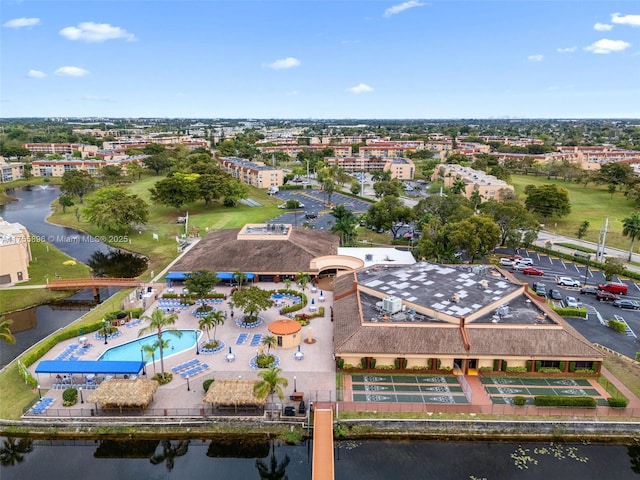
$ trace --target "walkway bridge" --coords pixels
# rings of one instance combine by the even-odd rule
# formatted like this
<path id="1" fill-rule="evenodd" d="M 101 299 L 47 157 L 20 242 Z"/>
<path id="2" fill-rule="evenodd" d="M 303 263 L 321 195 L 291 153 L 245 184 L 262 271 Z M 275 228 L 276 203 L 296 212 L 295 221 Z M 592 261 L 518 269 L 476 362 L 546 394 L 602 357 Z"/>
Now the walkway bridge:
<path id="1" fill-rule="evenodd" d="M 100 301 L 99 289 L 109 287 L 136 288 L 142 285 L 140 278 L 120 278 L 98 277 L 92 277 L 90 278 L 58 279 L 48 282 L 46 288 L 50 290 L 76 290 L 92 288 L 93 290 L 94 299 L 98 302 Z"/>
<path id="2" fill-rule="evenodd" d="M 313 448 L 312 469 L 312 480 L 334 480 L 335 476 L 333 437 L 333 410 L 329 408 L 315 408 L 314 415 Z"/>

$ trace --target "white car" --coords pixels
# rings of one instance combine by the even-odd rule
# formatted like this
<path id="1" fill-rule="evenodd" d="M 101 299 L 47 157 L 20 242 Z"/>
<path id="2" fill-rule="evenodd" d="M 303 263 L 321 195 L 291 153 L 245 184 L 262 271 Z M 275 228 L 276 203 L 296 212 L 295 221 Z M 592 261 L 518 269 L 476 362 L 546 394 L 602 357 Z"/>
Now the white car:
<path id="1" fill-rule="evenodd" d="M 282 209 L 286 209 L 287 207 L 287 203 L 283 203 L 278 206 L 278 208 Z M 298 203 L 298 209 L 300 209 L 305 207 L 303 203 L 299 202 Z"/>
<path id="2" fill-rule="evenodd" d="M 533 260 L 530 258 L 521 258 L 523 259 L 519 259 L 514 262 L 514 266 L 517 265 L 522 265 L 526 267 L 531 266 L 535 265 L 534 264 Z"/>
<path id="3" fill-rule="evenodd" d="M 566 307 L 571 308 L 579 308 L 579 303 L 577 299 L 574 297 L 568 296 L 566 297 L 565 298 L 565 303 Z"/>
<path id="4" fill-rule="evenodd" d="M 512 266 L 514 265 L 514 261 L 508 258 L 501 258 L 500 261 L 500 265 L 505 266 Z"/>
<path id="5" fill-rule="evenodd" d="M 557 282 L 558 285 L 565 286 L 576 287 L 580 287 L 581 285 L 580 281 L 573 279 L 569 277 L 560 277 Z"/>

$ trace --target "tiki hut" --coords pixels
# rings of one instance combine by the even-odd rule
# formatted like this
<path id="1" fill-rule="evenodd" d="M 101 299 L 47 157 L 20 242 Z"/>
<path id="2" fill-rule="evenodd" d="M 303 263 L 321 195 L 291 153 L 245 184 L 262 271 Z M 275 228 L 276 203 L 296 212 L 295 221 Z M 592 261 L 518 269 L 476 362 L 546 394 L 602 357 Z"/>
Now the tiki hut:
<path id="1" fill-rule="evenodd" d="M 262 414 L 266 399 L 256 397 L 254 393 L 254 386 L 257 381 L 249 380 L 216 380 L 209 388 L 204 398 L 204 402 L 212 404 L 214 411 L 221 412 L 227 410 L 237 414 L 239 410 L 245 412 L 252 412 Z"/>
<path id="2" fill-rule="evenodd" d="M 118 410 L 121 412 L 124 410 L 143 410 L 147 408 L 153 399 L 153 397 L 159 386 L 158 382 L 154 380 L 140 379 L 133 380 L 123 379 L 113 379 L 109 380 L 104 380 L 92 394 L 91 393 L 86 402 L 100 404 L 103 410 Z"/>

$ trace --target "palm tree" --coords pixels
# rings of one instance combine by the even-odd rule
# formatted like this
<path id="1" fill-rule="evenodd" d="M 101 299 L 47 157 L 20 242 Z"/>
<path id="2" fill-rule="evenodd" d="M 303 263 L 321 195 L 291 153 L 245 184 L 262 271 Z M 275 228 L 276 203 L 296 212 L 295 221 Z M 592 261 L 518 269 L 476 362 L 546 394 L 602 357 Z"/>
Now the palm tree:
<path id="1" fill-rule="evenodd" d="M 145 344 L 141 347 L 145 355 L 145 361 L 147 361 L 151 357 L 152 361 L 154 368 L 154 375 L 156 374 L 155 357 L 155 351 L 158 345 L 158 342 L 154 342 L 156 343 L 149 345 L 150 344 Z"/>
<path id="2" fill-rule="evenodd" d="M 232 275 L 233 279 L 235 279 L 238 285 L 238 288 L 242 288 L 242 285 L 246 279 L 247 281 L 248 279 L 247 275 L 244 272 L 240 270 L 235 270 Z"/>
<path id="3" fill-rule="evenodd" d="M 258 376 L 262 379 L 255 383 L 253 391 L 255 396 L 259 398 L 266 398 L 269 394 L 271 397 L 271 402 L 273 405 L 273 395 L 276 393 L 281 401 L 284 397 L 284 393 L 282 387 L 288 387 L 288 380 L 280 375 L 282 373 L 282 369 L 278 367 L 273 366 L 266 370 L 259 372 Z"/>
<path id="4" fill-rule="evenodd" d="M 462 194 L 464 191 L 466 187 L 466 183 L 462 180 L 460 179 L 456 179 L 453 183 L 451 187 L 451 192 L 454 194 Z"/>
<path id="5" fill-rule="evenodd" d="M 304 292 L 305 289 L 310 280 L 310 278 L 309 274 L 301 271 L 299 272 L 298 273 L 298 278 L 297 283 L 300 288 Z"/>
<path id="6" fill-rule="evenodd" d="M 13 344 L 17 341 L 11 331 L 11 327 L 14 321 L 10 319 L 5 319 L 5 316 L 0 316 L 0 340 L 9 344 Z"/>
<path id="7" fill-rule="evenodd" d="M 476 212 L 478 208 L 478 207 L 482 202 L 482 196 L 479 191 L 479 190 L 476 189 L 471 193 L 469 198 L 474 205 L 474 212 Z"/>
<path id="8" fill-rule="evenodd" d="M 164 343 L 162 337 L 164 331 L 173 331 L 178 337 L 182 336 L 182 332 L 173 327 L 177 318 L 177 314 L 166 314 L 162 309 L 155 309 L 150 316 L 143 316 L 142 320 L 150 322 L 149 325 L 143 328 L 139 332 L 139 337 L 143 336 L 151 332 L 155 332 L 157 335 L 157 340 L 159 348 L 159 353 L 161 369 L 161 373 L 163 380 L 165 377 L 163 358 Z"/>
<path id="9" fill-rule="evenodd" d="M 3 447 L 0 450 L 0 465 L 5 466 L 13 466 L 24 461 L 25 454 L 32 452 L 33 448 L 31 439 L 23 437 L 17 440 L 11 437 L 7 437 L 4 441 Z"/>
<path id="10" fill-rule="evenodd" d="M 266 336 L 262 337 L 261 343 L 263 346 L 267 346 L 267 352 L 269 355 L 270 351 L 270 348 L 276 346 L 276 338 L 272 335 L 264 335 Z"/>
<path id="11" fill-rule="evenodd" d="M 291 288 L 291 284 L 292 282 L 290 278 L 285 278 L 283 281 L 284 284 L 286 289 L 289 290 Z"/>
<path id="12" fill-rule="evenodd" d="M 213 340 L 215 343 L 216 330 L 217 326 L 225 324 L 225 320 L 224 313 L 220 310 L 210 313 L 206 316 L 199 319 L 199 328 L 206 331 L 209 342 L 212 342 L 209 334 L 211 328 L 215 329 L 214 330 L 214 336 Z"/>
<path id="13" fill-rule="evenodd" d="M 634 243 L 636 238 L 640 236 L 640 212 L 634 212 L 631 216 L 623 219 L 623 236 L 628 236 L 631 240 L 630 244 L 628 261 L 632 261 L 632 256 Z"/>
<path id="14" fill-rule="evenodd" d="M 272 453 L 270 459 L 269 466 L 264 460 L 258 459 L 256 461 L 256 467 L 259 473 L 260 480 L 288 480 L 288 476 L 286 474 L 286 467 L 290 462 L 290 458 L 286 453 L 283 460 L 279 463 L 275 454 L 275 444 L 272 440 Z"/>

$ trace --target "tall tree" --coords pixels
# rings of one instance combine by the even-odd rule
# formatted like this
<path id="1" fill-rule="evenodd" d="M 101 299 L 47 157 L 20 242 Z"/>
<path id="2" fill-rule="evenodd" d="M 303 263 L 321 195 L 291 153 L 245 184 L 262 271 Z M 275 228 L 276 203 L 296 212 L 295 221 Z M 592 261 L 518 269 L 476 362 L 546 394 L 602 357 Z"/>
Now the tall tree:
<path id="1" fill-rule="evenodd" d="M 629 262 L 632 260 L 633 248 L 636 238 L 640 237 L 640 212 L 637 211 L 622 220 L 623 226 L 623 236 L 626 236 L 630 238 L 630 243 L 628 260 Z"/>
<path id="2" fill-rule="evenodd" d="M 308 273 L 300 271 L 297 275 L 297 283 L 301 290 L 304 292 L 306 287 L 310 280 L 310 277 Z"/>
<path id="3" fill-rule="evenodd" d="M 174 327 L 177 317 L 176 313 L 166 314 L 162 309 L 155 309 L 150 316 L 143 316 L 141 320 L 150 322 L 147 326 L 140 329 L 138 336 L 141 337 L 150 333 L 155 333 L 157 336 L 157 340 L 159 348 L 159 355 L 161 371 L 161 375 L 163 379 L 166 377 L 163 360 L 164 360 L 164 353 L 163 332 L 170 331 L 175 335 L 182 337 L 182 332 Z"/>
<path id="4" fill-rule="evenodd" d="M 219 310 L 207 314 L 205 317 L 200 318 L 199 323 L 199 328 L 206 331 L 209 342 L 211 342 L 210 331 L 213 327 L 214 332 L 213 339 L 214 343 L 216 340 L 216 331 L 218 325 L 222 326 L 225 322 L 225 317 L 223 311 Z"/>
<path id="5" fill-rule="evenodd" d="M 151 359 L 154 367 L 154 376 L 156 372 L 155 359 L 155 351 L 158 346 L 158 342 L 157 341 L 152 344 L 144 344 L 142 345 L 142 349 L 144 356 L 145 362 L 146 362 L 150 359 Z M 164 346 L 166 347 L 168 344 Z"/>
<path id="6" fill-rule="evenodd" d="M 186 275 L 186 278 L 184 283 L 189 292 L 193 294 L 198 298 L 200 298 L 204 311 L 205 309 L 205 296 L 218 284 L 220 280 L 215 272 L 204 270 L 197 270 L 199 271 L 192 272 Z"/>
<path id="7" fill-rule="evenodd" d="M 174 207 L 179 211 L 183 205 L 194 202 L 198 198 L 199 192 L 196 182 L 188 178 L 181 176 L 171 176 L 157 182 L 149 189 L 152 201 L 159 204 Z"/>
<path id="8" fill-rule="evenodd" d="M 372 205 L 367 212 L 368 223 L 375 226 L 379 229 L 390 230 L 394 238 L 404 223 L 411 221 L 415 218 L 413 210 L 402 203 L 398 197 L 392 196 L 385 196 L 379 201 Z"/>
<path id="9" fill-rule="evenodd" d="M 117 230 L 127 229 L 130 225 L 135 224 L 142 225 L 147 223 L 148 219 L 148 207 L 145 201 L 136 195 L 127 193 L 127 190 L 121 187 L 104 187 L 97 190 L 94 196 L 88 201 L 88 205 L 84 210 L 84 214 L 91 223 L 108 230 Z"/>
<path id="10" fill-rule="evenodd" d="M 569 199 L 569 194 L 567 189 L 554 184 L 544 184 L 539 186 L 529 185 L 526 186 L 524 192 L 527 196 L 525 203 L 525 207 L 529 210 L 540 215 L 545 219 L 551 216 L 557 215 L 559 217 L 567 215 L 571 212 L 571 205 Z"/>
<path id="11" fill-rule="evenodd" d="M 76 196 L 80 199 L 80 203 L 83 203 L 83 199 L 86 194 L 93 189 L 95 182 L 94 178 L 87 172 L 83 170 L 70 170 L 72 171 L 65 172 L 62 177 L 62 182 L 60 188 L 63 192 Z"/>
<path id="12" fill-rule="evenodd" d="M 342 204 L 335 206 L 331 211 L 331 215 L 336 219 L 334 224 L 331 227 L 331 231 L 339 235 L 340 237 L 340 241 L 342 245 L 349 244 L 355 236 L 356 230 L 357 220 L 352 210 L 348 209 Z"/>
<path id="13" fill-rule="evenodd" d="M 242 310 L 249 319 L 253 319 L 256 318 L 258 313 L 271 307 L 273 303 L 270 292 L 262 289 L 256 286 L 250 286 L 250 287 L 237 290 L 232 294 L 232 298 L 234 305 Z"/>
<path id="14" fill-rule="evenodd" d="M 282 369 L 274 366 L 266 370 L 259 372 L 258 376 L 262 379 L 254 384 L 254 395 L 259 398 L 266 398 L 267 396 L 271 396 L 271 402 L 273 405 L 273 395 L 277 394 L 279 399 L 284 399 L 284 393 L 282 388 L 288 386 L 288 379 L 282 376 L 281 377 Z"/>
<path id="15" fill-rule="evenodd" d="M 137 177 L 138 181 L 140 179 L 142 174 L 144 170 L 142 166 L 137 162 L 136 161 L 132 161 L 128 163 L 127 162 L 126 169 L 127 175 L 132 178 L 132 179 Z"/>
<path id="16" fill-rule="evenodd" d="M 100 175 L 102 179 L 104 184 L 113 184 L 122 181 L 122 169 L 120 165 L 114 164 L 116 165 L 107 165 L 103 167 L 100 171 Z"/>
<path id="17" fill-rule="evenodd" d="M 267 353 L 270 353 L 271 348 L 276 346 L 277 342 L 275 336 L 271 335 L 267 335 L 263 336 L 261 341 L 261 345 L 267 347 Z"/>
<path id="18" fill-rule="evenodd" d="M 485 255 L 496 247 L 500 240 L 500 230 L 491 218 L 483 215 L 477 215 L 452 224 L 447 225 L 447 236 L 454 247 L 465 251 L 472 261 L 480 255 Z"/>
<path id="19" fill-rule="evenodd" d="M 247 275 L 241 270 L 235 270 L 232 275 L 233 279 L 237 282 L 238 286 L 238 288 L 242 288 L 243 283 L 248 279 Z"/>

